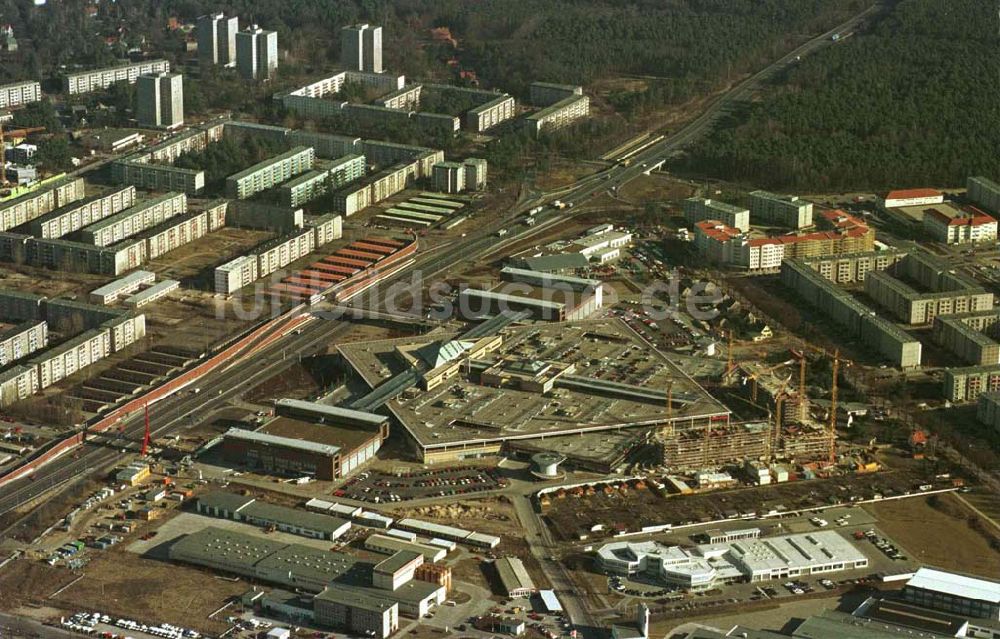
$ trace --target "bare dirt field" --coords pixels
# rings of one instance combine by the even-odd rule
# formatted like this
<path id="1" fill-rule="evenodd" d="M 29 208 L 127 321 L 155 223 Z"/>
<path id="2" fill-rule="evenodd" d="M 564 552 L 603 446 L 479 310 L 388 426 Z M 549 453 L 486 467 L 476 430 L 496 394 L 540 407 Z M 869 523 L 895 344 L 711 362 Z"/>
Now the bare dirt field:
<path id="1" fill-rule="evenodd" d="M 157 622 L 166 622 L 208 633 L 220 633 L 228 627 L 225 622 L 208 619 L 208 615 L 224 604 L 228 598 L 239 595 L 250 588 L 245 582 L 217 578 L 205 571 L 160 561 L 141 558 L 119 547 L 102 553 L 95 553 L 94 558 L 82 571 L 85 578 L 74 584 L 50 601 L 54 604 L 69 611 L 94 610 Z"/>
<path id="2" fill-rule="evenodd" d="M 10 610 L 27 603 L 42 602 L 51 594 L 73 581 L 79 576 L 67 570 L 51 567 L 37 560 L 19 559 L 12 562 L 0 571 L 0 592 L 4 593 L 0 600 L 0 606 L 5 610 Z"/>
<path id="3" fill-rule="evenodd" d="M 979 518 L 951 495 L 943 495 L 869 504 L 864 507 L 879 519 L 879 528 L 906 550 L 914 560 L 946 569 L 992 577 L 1000 573 L 1000 551 L 991 547 L 989 542 L 973 521 Z"/>
<path id="4" fill-rule="evenodd" d="M 159 277 L 179 280 L 189 286 L 200 284 L 211 284 L 210 277 L 205 276 L 204 269 L 221 264 L 274 236 L 271 232 L 225 227 L 150 261 L 145 268 L 155 272 Z"/>

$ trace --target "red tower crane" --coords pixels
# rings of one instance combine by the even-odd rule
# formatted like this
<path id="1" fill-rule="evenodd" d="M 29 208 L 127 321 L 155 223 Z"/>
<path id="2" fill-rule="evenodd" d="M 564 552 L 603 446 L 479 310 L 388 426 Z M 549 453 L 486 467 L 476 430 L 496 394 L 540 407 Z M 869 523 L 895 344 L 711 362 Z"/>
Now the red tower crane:
<path id="1" fill-rule="evenodd" d="M 148 402 L 145 406 L 145 430 L 141 450 L 141 456 L 145 457 L 147 455 L 150 439 L 150 430 L 149 409 Z"/>

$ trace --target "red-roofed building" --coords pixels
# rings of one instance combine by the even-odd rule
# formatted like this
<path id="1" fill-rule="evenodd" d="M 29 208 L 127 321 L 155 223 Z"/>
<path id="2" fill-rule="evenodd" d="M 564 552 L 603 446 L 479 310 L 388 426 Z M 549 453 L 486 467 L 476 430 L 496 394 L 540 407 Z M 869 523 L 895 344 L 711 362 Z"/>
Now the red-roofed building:
<path id="1" fill-rule="evenodd" d="M 936 240 L 948 244 L 959 244 L 985 242 L 996 242 L 998 235 L 998 225 L 996 219 L 975 207 L 970 207 L 966 210 L 960 211 L 949 207 L 932 208 L 924 209 L 923 225 L 928 234 Z"/>
<path id="2" fill-rule="evenodd" d="M 884 209 L 912 206 L 918 206 L 940 204 L 944 202 L 944 194 L 938 190 L 926 188 L 917 188 L 891 191 L 885 194 L 880 194 L 876 197 L 876 201 L 879 206 Z"/>

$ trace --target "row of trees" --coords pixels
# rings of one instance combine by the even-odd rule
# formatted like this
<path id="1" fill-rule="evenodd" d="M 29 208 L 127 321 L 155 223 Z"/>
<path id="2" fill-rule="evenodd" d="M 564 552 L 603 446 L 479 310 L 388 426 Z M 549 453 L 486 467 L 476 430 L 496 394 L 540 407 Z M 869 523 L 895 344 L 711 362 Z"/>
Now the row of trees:
<path id="1" fill-rule="evenodd" d="M 789 75 L 784 85 L 696 147 L 679 168 L 772 188 L 798 189 L 880 189 L 892 186 L 962 184 L 969 174 L 1000 176 L 1000 110 L 997 106 L 996 78 L 1000 63 L 994 8 L 976 0 L 904 0 L 872 28 L 801 62 Z"/>

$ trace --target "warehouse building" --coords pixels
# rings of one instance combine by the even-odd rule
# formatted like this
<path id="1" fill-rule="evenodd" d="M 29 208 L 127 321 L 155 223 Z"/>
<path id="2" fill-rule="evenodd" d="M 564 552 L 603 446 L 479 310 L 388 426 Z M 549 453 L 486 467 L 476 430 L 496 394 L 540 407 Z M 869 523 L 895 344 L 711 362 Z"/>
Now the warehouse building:
<path id="1" fill-rule="evenodd" d="M 284 544 L 260 537 L 214 528 L 208 528 L 184 537 L 173 544 L 170 550 L 171 559 L 264 581 L 316 594 L 313 600 L 314 617 L 317 623 L 345 628 L 370 636 L 387 637 L 398 629 L 399 614 L 420 618 L 444 601 L 445 589 L 440 585 L 414 579 L 402 583 L 395 579 L 396 589 L 380 588 L 374 584 L 375 565 L 342 552 L 323 550 L 298 544 Z M 401 566 L 399 570 L 405 573 L 408 568 Z"/>
<path id="2" fill-rule="evenodd" d="M 29 233 L 40 238 L 60 238 L 135 205 L 136 201 L 135 186 L 128 186 L 107 194 L 94 196 L 76 202 L 69 206 L 60 208 L 33 220 L 28 226 Z"/>
<path id="3" fill-rule="evenodd" d="M 214 491 L 198 498 L 197 512 L 204 515 L 228 519 L 266 528 L 272 528 L 296 535 L 318 539 L 335 540 L 348 531 L 351 523 L 343 519 L 262 502 L 250 497 L 223 491 Z"/>
<path id="4" fill-rule="evenodd" d="M 799 199 L 797 196 L 789 196 L 779 195 L 759 190 L 750 193 L 750 212 L 756 220 L 771 222 L 794 229 L 800 229 L 809 227 L 813 225 L 813 204 Z"/>
<path id="5" fill-rule="evenodd" d="M 48 334 L 47 323 L 42 320 L 27 320 L 0 332 L 0 366 L 5 366 L 47 346 L 48 340 Z"/>
<path id="6" fill-rule="evenodd" d="M 837 531 L 818 531 L 764 538 L 749 538 L 717 544 L 698 545 L 693 549 L 664 545 L 654 541 L 642 542 L 614 542 L 606 544 L 597 550 L 597 559 L 600 567 L 610 573 L 624 575 L 644 574 L 660 582 L 694 591 L 710 589 L 721 584 L 739 582 L 757 582 L 800 577 L 867 568 L 869 559 Z"/>
<path id="7" fill-rule="evenodd" d="M 897 366 L 904 369 L 918 367 L 921 362 L 922 344 L 894 324 L 876 315 L 874 311 L 818 273 L 808 262 L 793 259 L 784 261 L 781 268 L 781 278 L 783 283 L 825 313 L 826 317 L 848 330 L 850 334 L 861 339 L 864 343 Z"/>
<path id="8" fill-rule="evenodd" d="M 365 539 L 365 548 L 372 551 L 390 555 L 400 552 L 415 552 L 421 554 L 426 562 L 431 563 L 443 560 L 447 554 L 447 550 L 443 547 L 431 545 L 415 541 L 408 541 L 394 536 L 378 534 L 373 534 Z"/>
<path id="9" fill-rule="evenodd" d="M 582 86 L 541 82 L 533 82 L 530 86 L 530 100 L 533 105 L 543 107 L 552 105 L 569 98 L 583 95 L 583 90 Z"/>
<path id="10" fill-rule="evenodd" d="M 214 273 L 214 289 L 217 294 L 229 295 L 246 286 L 258 279 L 258 261 L 256 255 L 245 255 L 233 259 L 215 268 Z"/>
<path id="11" fill-rule="evenodd" d="M 583 95 L 573 95 L 550 105 L 524 118 L 524 128 L 536 137 L 544 131 L 546 132 L 564 127 L 577 120 L 587 117 L 590 111 L 590 97 Z"/>
<path id="12" fill-rule="evenodd" d="M 156 277 L 155 272 L 139 270 L 91 291 L 89 298 L 93 304 L 108 305 L 113 303 L 120 298 L 131 294 L 139 290 L 142 286 L 154 284 Z"/>
<path id="13" fill-rule="evenodd" d="M 509 311 L 515 312 L 528 311 L 534 319 L 552 322 L 574 321 L 588 318 L 602 307 L 596 294 L 580 294 L 560 291 L 555 294 L 543 289 L 532 289 L 532 295 L 517 295 L 471 288 L 465 288 L 460 291 L 458 298 L 458 314 L 464 319 L 480 319 L 494 317 Z"/>
<path id="14" fill-rule="evenodd" d="M 684 200 L 683 209 L 686 221 L 692 224 L 705 220 L 718 220 L 727 226 L 737 229 L 742 232 L 750 231 L 750 213 L 748 209 L 711 199 L 693 197 Z"/>
<path id="15" fill-rule="evenodd" d="M 25 105 L 34 102 L 40 101 L 42 97 L 40 83 L 36 81 L 25 81 L 0 85 L 0 109 L 6 109 Z"/>
<path id="16" fill-rule="evenodd" d="M 38 188 L 22 196 L 0 203 L 0 231 L 6 231 L 35 219 L 58 208 L 66 206 L 85 197 L 85 186 L 83 178 L 78 178 L 61 176 L 47 180 L 44 180 Z"/>
<path id="17" fill-rule="evenodd" d="M 226 183 L 226 191 L 229 196 L 245 200 L 255 194 L 273 187 L 313 168 L 315 154 L 312 147 L 295 146 L 288 151 L 254 165 L 227 178 Z"/>
<path id="18" fill-rule="evenodd" d="M 491 549 L 497 547 L 501 541 L 500 537 L 485 534 L 456 527 L 439 524 L 409 518 L 399 519 L 396 524 L 397 528 L 415 533 L 422 534 L 435 538 L 443 539 L 462 543 L 474 547 Z"/>
<path id="19" fill-rule="evenodd" d="M 388 419 L 381 415 L 298 400 L 284 399 L 276 401 L 278 417 L 269 421 L 257 432 L 233 428 L 225 434 L 222 447 L 224 458 L 228 461 L 262 469 L 270 473 L 309 475 L 321 480 L 329 481 L 349 476 L 375 457 L 388 435 Z"/>
<path id="20" fill-rule="evenodd" d="M 63 87 L 65 92 L 71 95 L 81 94 L 109 88 L 113 84 L 120 82 L 136 83 L 139 76 L 145 74 L 170 72 L 170 65 L 168 61 L 160 59 L 133 63 L 129 62 L 121 65 L 68 74 L 64 78 Z"/>
<path id="21" fill-rule="evenodd" d="M 980 619 L 987 619 L 995 622 L 1000 621 L 1000 581 L 968 576 L 926 567 L 918 568 L 914 575 L 905 585 L 902 592 L 903 599 L 914 604 L 934 610 L 949 612 Z"/>
<path id="22" fill-rule="evenodd" d="M 967 198 L 977 205 L 994 214 L 1000 214 L 1000 184 L 985 177 L 969 177 L 967 181 Z"/>
<path id="23" fill-rule="evenodd" d="M 1000 323 L 1000 312 L 992 310 L 983 312 L 941 316 L 934 317 L 934 337 L 936 342 L 962 359 L 965 363 L 978 366 L 989 365 L 1000 365 L 1000 345 L 995 340 Z"/>
<path id="24" fill-rule="evenodd" d="M 998 432 L 1000 432 L 1000 392 L 987 392 L 979 395 L 977 403 L 977 419 L 980 423 L 991 427 Z"/>
<path id="25" fill-rule="evenodd" d="M 86 227 L 81 232 L 82 241 L 97 246 L 106 247 L 131 237 L 156 226 L 171 218 L 184 213 L 187 209 L 187 196 L 183 193 L 171 192 L 138 204 Z"/>
<path id="26" fill-rule="evenodd" d="M 537 590 L 522 561 L 516 557 L 502 557 L 495 560 L 494 565 L 504 593 L 510 598 L 524 598 L 528 597 Z"/>

